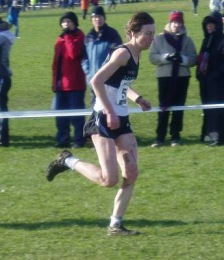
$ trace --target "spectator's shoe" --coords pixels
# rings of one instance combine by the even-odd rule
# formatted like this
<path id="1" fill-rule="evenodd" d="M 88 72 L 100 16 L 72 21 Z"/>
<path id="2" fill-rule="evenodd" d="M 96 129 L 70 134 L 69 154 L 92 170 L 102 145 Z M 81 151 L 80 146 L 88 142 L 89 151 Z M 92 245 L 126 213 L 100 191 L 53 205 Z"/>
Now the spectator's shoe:
<path id="1" fill-rule="evenodd" d="M 65 150 L 60 154 L 58 155 L 57 159 L 52 162 L 48 167 L 46 174 L 46 177 L 48 181 L 53 181 L 56 175 L 63 172 L 68 169 L 70 169 L 66 166 L 65 165 L 65 159 L 69 157 L 73 156 L 72 153 L 66 150 Z"/>
<path id="2" fill-rule="evenodd" d="M 4 147 L 9 147 L 9 142 L 3 142 L 1 143 L 0 141 L 0 148 L 1 146 Z"/>
<path id="3" fill-rule="evenodd" d="M 211 140 L 209 136 L 210 135 L 207 135 L 205 136 L 203 141 L 206 142 L 210 142 Z"/>
<path id="4" fill-rule="evenodd" d="M 212 147 L 220 145 L 218 144 L 220 143 L 216 140 L 217 141 L 210 141 L 208 144 L 208 146 Z"/>
<path id="5" fill-rule="evenodd" d="M 139 235 L 140 233 L 139 231 L 131 230 L 126 229 L 123 225 L 116 225 L 112 227 L 108 227 L 108 233 L 106 233 L 110 236 L 126 236 Z"/>
<path id="6" fill-rule="evenodd" d="M 83 145 L 74 144 L 71 148 L 73 149 L 77 149 L 82 148 L 85 146 Z"/>
<path id="7" fill-rule="evenodd" d="M 55 146 L 55 148 L 70 148 L 70 143 L 57 143 Z"/>
<path id="8" fill-rule="evenodd" d="M 158 148 L 162 146 L 163 146 L 163 142 L 157 140 L 150 146 L 154 148 Z"/>
<path id="9" fill-rule="evenodd" d="M 175 147 L 180 145 L 180 140 L 172 140 L 171 143 L 171 147 Z"/>

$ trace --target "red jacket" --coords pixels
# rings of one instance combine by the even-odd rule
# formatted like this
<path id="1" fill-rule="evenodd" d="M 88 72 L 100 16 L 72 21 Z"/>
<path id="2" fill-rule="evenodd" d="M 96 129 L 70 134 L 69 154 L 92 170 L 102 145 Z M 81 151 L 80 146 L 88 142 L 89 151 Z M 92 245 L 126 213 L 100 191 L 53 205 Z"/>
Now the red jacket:
<path id="1" fill-rule="evenodd" d="M 57 38 L 55 45 L 55 52 L 52 66 L 53 74 L 53 82 L 52 88 L 54 92 L 65 91 L 71 91 L 86 90 L 86 84 L 85 75 L 82 69 L 81 63 L 83 58 L 84 52 L 84 34 L 81 30 L 77 29 L 76 31 L 69 34 L 63 34 Z"/>

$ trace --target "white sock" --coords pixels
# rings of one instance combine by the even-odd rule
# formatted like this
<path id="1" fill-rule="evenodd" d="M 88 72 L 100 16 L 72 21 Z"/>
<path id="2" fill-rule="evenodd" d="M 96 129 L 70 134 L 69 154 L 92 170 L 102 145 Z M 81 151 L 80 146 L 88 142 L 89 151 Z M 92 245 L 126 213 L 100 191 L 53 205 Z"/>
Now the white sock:
<path id="1" fill-rule="evenodd" d="M 69 167 L 70 169 L 75 170 L 75 165 L 80 159 L 75 158 L 75 157 L 72 156 L 65 159 L 65 166 Z"/>
<path id="2" fill-rule="evenodd" d="M 122 221 L 122 217 L 118 217 L 112 216 L 111 217 L 110 227 L 112 227 L 116 225 L 121 225 Z"/>

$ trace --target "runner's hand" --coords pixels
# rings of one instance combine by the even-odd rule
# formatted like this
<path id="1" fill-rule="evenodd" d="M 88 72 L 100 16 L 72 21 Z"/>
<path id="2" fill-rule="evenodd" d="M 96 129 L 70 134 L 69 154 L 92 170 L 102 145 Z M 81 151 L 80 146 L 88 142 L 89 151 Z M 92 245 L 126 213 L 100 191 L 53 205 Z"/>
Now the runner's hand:
<path id="1" fill-rule="evenodd" d="M 114 130 L 120 127 L 120 121 L 119 117 L 115 114 L 106 114 L 107 122 L 108 129 L 109 128 L 112 130 Z"/>
<path id="2" fill-rule="evenodd" d="M 143 111 L 146 111 L 151 109 L 151 103 L 143 98 L 141 97 L 138 101 L 137 103 L 141 108 Z"/>

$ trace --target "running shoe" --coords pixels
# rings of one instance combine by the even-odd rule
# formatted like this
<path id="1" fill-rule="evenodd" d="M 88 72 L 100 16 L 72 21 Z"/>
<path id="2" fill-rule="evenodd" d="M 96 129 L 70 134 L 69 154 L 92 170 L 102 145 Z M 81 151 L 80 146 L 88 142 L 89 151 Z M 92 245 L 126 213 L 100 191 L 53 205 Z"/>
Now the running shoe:
<path id="1" fill-rule="evenodd" d="M 111 236 L 119 236 L 119 235 L 123 236 L 138 235 L 141 233 L 139 231 L 131 230 L 126 229 L 123 225 L 116 225 L 112 227 L 109 226 L 108 229 L 108 235 Z"/>
<path id="2" fill-rule="evenodd" d="M 73 156 L 72 153 L 66 150 L 65 150 L 60 154 L 59 154 L 57 158 L 52 162 L 50 164 L 48 167 L 46 174 L 46 177 L 48 181 L 53 181 L 56 175 L 65 171 L 69 169 L 66 165 L 65 167 L 65 159 L 69 157 Z"/>

